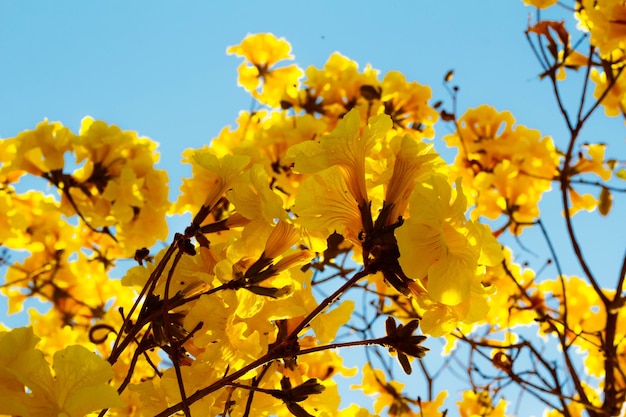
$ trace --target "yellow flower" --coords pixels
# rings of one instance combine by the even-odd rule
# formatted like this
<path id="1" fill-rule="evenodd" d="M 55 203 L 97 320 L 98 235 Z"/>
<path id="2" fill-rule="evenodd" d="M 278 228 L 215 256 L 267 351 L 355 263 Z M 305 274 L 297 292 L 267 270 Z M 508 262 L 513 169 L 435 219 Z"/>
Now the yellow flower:
<path id="1" fill-rule="evenodd" d="M 264 168 L 261 164 L 256 164 L 243 173 L 233 184 L 231 190 L 226 193 L 230 202 L 234 204 L 235 208 L 238 213 L 251 220 L 260 218 L 269 223 L 273 222 L 273 219 L 286 219 L 287 213 L 283 208 L 283 202 L 280 196 L 270 189 L 270 180 Z"/>
<path id="2" fill-rule="evenodd" d="M 591 173 L 599 176 L 605 181 L 609 181 L 612 175 L 612 171 L 608 166 L 604 159 L 606 145 L 602 144 L 587 144 L 582 147 L 586 150 L 586 154 L 582 152 L 578 152 L 579 158 L 577 162 L 571 166 L 569 173 L 571 178 L 578 174 Z M 580 210 L 594 211 L 598 206 L 599 202 L 592 194 L 579 194 L 569 182 L 568 188 L 571 205 L 569 212 L 570 217 Z"/>
<path id="3" fill-rule="evenodd" d="M 201 150 L 186 150 L 183 154 L 183 161 L 192 164 L 192 179 L 183 179 L 183 183 L 180 188 L 181 194 L 174 207 L 175 212 L 180 213 L 186 211 L 196 212 L 202 207 L 212 209 L 225 192 L 229 189 L 237 178 L 249 164 L 250 157 L 241 155 L 225 155 L 222 159 L 216 156 L 206 147 Z"/>
<path id="4" fill-rule="evenodd" d="M 437 111 L 428 105 L 428 100 L 430 100 L 432 93 L 430 87 L 421 85 L 416 82 L 407 82 L 405 77 L 402 73 L 395 71 L 391 71 L 385 75 L 382 82 L 381 101 L 383 105 L 384 113 L 390 116 L 395 126 L 413 129 L 425 137 L 430 138 L 434 138 L 434 131 L 433 126 L 438 119 L 439 115 Z"/>
<path id="5" fill-rule="evenodd" d="M 409 277 L 425 282 L 429 294 L 435 301 L 452 306 L 460 303 L 469 296 L 480 254 L 480 234 L 474 223 L 465 219 L 466 201 L 459 181 L 457 181 L 456 198 L 451 204 L 452 189 L 444 177 L 436 175 L 430 177 L 427 181 L 417 184 L 410 199 L 410 217 L 396 232 L 401 255 L 399 260 L 403 270 Z"/>
<path id="6" fill-rule="evenodd" d="M 346 324 L 350 319 L 354 310 L 355 303 L 351 300 L 345 300 L 340 303 L 339 306 L 330 311 L 315 317 L 310 324 L 317 338 L 321 344 L 328 344 L 334 340 L 340 327 Z"/>
<path id="7" fill-rule="evenodd" d="M 442 390 L 437 395 L 435 399 L 431 401 L 421 401 L 421 405 L 419 413 L 417 414 L 421 417 L 441 417 L 446 412 L 440 409 L 444 406 L 444 402 L 449 392 Z"/>
<path id="8" fill-rule="evenodd" d="M 590 194 L 579 194 L 574 188 L 570 187 L 568 190 L 571 203 L 569 210 L 569 215 L 572 216 L 581 210 L 585 210 L 590 212 L 596 209 L 598 202 L 594 196 Z"/>
<path id="9" fill-rule="evenodd" d="M 119 127 L 87 117 L 82 120 L 79 136 L 74 138 L 73 143 L 78 165 L 83 163 L 71 176 L 72 184 L 59 184 L 62 188 L 69 187 L 63 195 L 61 207 L 67 215 L 74 215 L 78 211 L 92 228 L 115 228 L 115 237 L 128 256 L 138 248 L 152 246 L 156 240 L 163 239 L 167 236 L 167 226 L 165 216 L 170 204 L 168 200 L 167 172 L 155 169 L 153 165 L 158 162 L 159 156 L 156 150 L 157 144 L 145 137 L 140 137 L 134 131 L 122 131 Z"/>
<path id="10" fill-rule="evenodd" d="M 591 36 L 590 43 L 599 48 L 602 56 L 610 59 L 611 55 L 618 51 L 621 53 L 626 49 L 626 27 L 623 23 L 626 19 L 626 5 L 620 0 L 582 0 L 577 3 L 577 11 L 576 16 L 583 27 L 590 32 Z"/>
<path id="11" fill-rule="evenodd" d="M 620 75 L 617 79 L 603 99 L 601 103 L 604 108 L 606 115 L 612 117 L 618 116 L 626 113 L 626 77 Z M 594 68 L 591 72 L 591 80 L 595 83 L 594 96 L 597 99 L 603 95 L 609 86 L 609 83 L 606 72 L 601 73 Z"/>
<path id="12" fill-rule="evenodd" d="M 399 217 L 404 215 L 411 194 L 417 181 L 425 176 L 430 174 L 443 164 L 438 154 L 434 152 L 433 148 L 417 141 L 413 136 L 406 134 L 399 140 L 400 144 L 393 166 L 393 173 L 387 184 L 385 199 L 385 204 L 393 204 L 392 208 L 387 220 L 387 224 L 391 224 L 397 221 Z"/>
<path id="13" fill-rule="evenodd" d="M 77 248 L 75 237 L 76 228 L 64 221 L 57 202 L 51 197 L 35 191 L 29 191 L 23 194 L 16 195 L 14 190 L 2 189 L 0 193 L 0 210 L 4 215 L 0 217 L 0 240 L 8 247 L 18 249 L 27 249 L 31 251 L 46 251 L 51 254 L 58 250 L 72 248 Z"/>
<path id="14" fill-rule="evenodd" d="M 297 216 L 297 222 L 303 226 L 310 233 L 317 235 L 324 240 L 335 231 L 354 242 L 358 242 L 358 235 L 362 227 L 361 217 L 356 200 L 351 193 L 339 167 L 331 167 L 304 180 L 300 188 L 293 210 Z"/>
<path id="15" fill-rule="evenodd" d="M 370 413 L 367 408 L 360 407 L 359 405 L 353 403 L 348 407 L 344 409 L 340 410 L 340 415 L 347 417 L 376 417 L 376 415 Z"/>
<path id="16" fill-rule="evenodd" d="M 293 86 L 297 84 L 302 75 L 302 70 L 295 65 L 291 65 L 280 68 L 273 68 L 280 61 L 294 59 L 290 53 L 291 47 L 284 38 L 277 39 L 272 33 L 248 35 L 240 45 L 229 47 L 227 53 L 243 57 L 245 60 L 238 69 L 239 75 L 238 83 L 260 101 L 274 107 L 278 105 L 282 97 L 290 93 L 294 96 Z M 261 92 L 257 91 L 262 84 Z"/>
<path id="17" fill-rule="evenodd" d="M 242 41 L 240 45 L 234 46 L 227 48 L 227 53 L 243 57 L 251 63 L 263 69 L 267 70 L 277 63 L 283 60 L 290 60 L 294 58 L 290 53 L 292 48 L 284 38 L 276 38 L 273 34 L 267 33 L 250 34 Z"/>
<path id="18" fill-rule="evenodd" d="M 127 223 L 133 220 L 134 214 L 134 210 L 142 208 L 144 201 L 141 191 L 144 184 L 144 178 L 138 178 L 132 168 L 127 166 L 122 169 L 117 181 L 110 181 L 101 196 L 109 201 L 112 201 L 111 211 L 111 215 L 123 223 Z"/>
<path id="19" fill-rule="evenodd" d="M 307 69 L 304 84 L 307 88 L 299 100 L 298 105 L 309 113 L 318 113 L 333 119 L 340 117 L 350 110 L 361 96 L 360 88 L 365 85 L 378 86 L 377 72 L 369 66 L 361 73 L 356 62 L 336 52 L 330 56 L 322 69 L 318 69 L 312 66 Z"/>
<path id="20" fill-rule="evenodd" d="M 514 277 L 508 276 L 502 264 L 486 267 L 486 274 L 482 282 L 490 288 L 496 288 L 495 292 L 489 295 L 489 304 L 490 308 L 485 320 L 497 329 L 504 329 L 519 325 L 530 325 L 546 310 L 545 297 L 545 292 L 541 291 L 535 282 L 535 272 L 530 269 L 524 269 L 512 260 L 512 252 L 508 249 L 504 250 L 507 271 Z M 520 287 L 524 289 L 529 298 L 522 294 Z"/>
<path id="21" fill-rule="evenodd" d="M 566 287 L 564 291 L 560 280 L 556 280 L 544 281 L 539 285 L 540 291 L 550 294 L 555 297 L 560 301 L 559 305 L 564 306 L 567 302 L 567 324 L 571 337 L 575 338 L 583 332 L 591 336 L 604 330 L 604 325 L 606 322 L 606 309 L 597 294 L 589 284 L 579 277 L 573 276 L 571 277 L 565 277 Z M 560 313 L 565 314 L 562 310 Z"/>
<path id="22" fill-rule="evenodd" d="M 515 234 L 521 233 L 525 224 L 532 224 L 539 215 L 538 203 L 543 193 L 549 190 L 552 182 L 558 175 L 559 156 L 551 138 L 541 136 L 539 131 L 520 126 L 513 126 L 515 120 L 509 112 L 499 112 L 492 107 L 483 105 L 467 111 L 459 120 L 458 132 L 445 138 L 449 145 L 456 146 L 460 148 L 451 173 L 462 177 L 470 199 L 469 204 L 475 206 L 471 214 L 473 219 L 485 216 L 494 220 L 503 215 L 507 216 L 511 232 Z"/>
<path id="23" fill-rule="evenodd" d="M 572 168 L 574 174 L 593 173 L 601 177 L 603 181 L 607 181 L 611 179 L 612 172 L 603 158 L 605 157 L 606 144 L 588 144 L 583 147 L 586 150 L 589 157 L 581 153 L 578 161 Z"/>
<path id="24" fill-rule="evenodd" d="M 386 407 L 389 407 L 389 415 L 404 415 L 404 413 L 411 411 L 401 393 L 405 385 L 397 381 L 393 381 L 387 382 L 382 370 L 372 368 L 367 362 L 362 371 L 363 375 L 362 385 L 352 385 L 352 389 L 361 389 L 365 395 L 376 395 L 374 406 L 374 410 L 377 415 L 381 415 L 381 411 Z M 391 409 L 395 410 L 395 413 L 392 413 Z"/>
<path id="25" fill-rule="evenodd" d="M 435 337 L 447 336 L 462 324 L 471 324 L 483 319 L 487 314 L 490 308 L 486 296 L 490 292 L 482 286 L 482 284 L 476 278 L 472 283 L 470 294 L 459 304 L 452 306 L 435 301 L 426 293 L 420 294 L 413 299 L 416 308 L 422 317 L 420 324 L 423 333 Z M 483 278 L 478 275 L 477 278 Z"/>
<path id="26" fill-rule="evenodd" d="M 494 168 L 492 173 L 482 172 L 477 175 L 474 184 L 479 191 L 476 201 L 476 208 L 472 214 L 474 219 L 480 215 L 495 219 L 503 214 L 510 217 L 513 221 L 510 228 L 512 233 L 517 234 L 522 232 L 517 223 L 532 223 L 539 215 L 539 209 L 538 204 L 543 193 L 550 189 L 551 181 L 543 180 L 521 174 L 517 165 L 506 159 Z"/>
<path id="27" fill-rule="evenodd" d="M 284 221 L 279 221 L 272 230 L 266 242 L 264 252 L 264 256 L 273 259 L 281 255 L 300 240 L 300 235 L 293 225 Z"/>
<path id="28" fill-rule="evenodd" d="M 558 0 L 523 0 L 524 4 L 528 6 L 532 6 L 537 8 L 540 9 L 544 9 L 550 7 L 558 2 Z"/>
<path id="29" fill-rule="evenodd" d="M 9 332 L 0 333 L 0 396 L 0 413 L 28 417 L 41 417 L 56 416 L 81 417 L 90 412 L 110 407 L 123 407 L 124 403 L 120 399 L 115 389 L 106 382 L 114 375 L 108 363 L 82 346 L 72 345 L 54 354 L 53 365 L 54 377 L 51 373 L 41 351 L 34 348 L 38 340 L 30 328 L 19 328 Z"/>
<path id="30" fill-rule="evenodd" d="M 358 204 L 368 200 L 366 185 L 366 158 L 371 158 L 375 148 L 386 135 L 392 126 L 389 116 L 382 114 L 371 118 L 361 132 L 361 117 L 357 110 L 352 110 L 343 117 L 332 132 L 321 139 L 319 144 L 308 142 L 303 143 L 300 147 L 296 146 L 290 150 L 289 154 L 295 162 L 294 171 L 302 173 L 313 173 L 325 168 L 336 165 L 341 168 L 351 195 Z"/>
<path id="31" fill-rule="evenodd" d="M 9 175 L 13 176 L 20 175 L 21 170 L 33 175 L 40 176 L 55 170 L 61 170 L 65 164 L 65 153 L 72 149 L 72 142 L 75 136 L 70 130 L 58 122 L 50 122 L 46 119 L 37 125 L 36 129 L 22 132 L 13 138 L 3 140 L 0 147 L 0 151 L 3 155 L 2 159 L 4 163 L 0 171 L 0 175 Z M 11 160 L 4 160 L 6 155 L 12 155 Z"/>
<path id="32" fill-rule="evenodd" d="M 477 392 L 471 391 L 465 391 L 463 394 L 463 400 L 458 402 L 460 417 L 505 417 L 507 402 L 502 398 L 495 407 L 493 404 L 493 400 L 488 391 Z"/>
<path id="33" fill-rule="evenodd" d="M 475 161 L 480 169 L 489 170 L 502 159 L 498 156 L 501 151 L 491 152 L 485 152 L 485 147 L 493 148 L 495 144 L 499 144 L 504 137 L 512 131 L 515 120 L 513 116 L 510 112 L 497 112 L 495 108 L 487 105 L 482 105 L 474 109 L 469 109 L 459 120 L 458 124 L 459 128 L 456 134 L 446 136 L 444 139 L 449 146 L 460 146 L 460 151 L 459 156 L 462 160 Z M 504 145 L 496 147 L 497 150 L 508 147 Z M 505 140 L 502 142 L 509 142 Z"/>
<path id="34" fill-rule="evenodd" d="M 298 193 L 294 209 L 300 223 L 313 235 L 325 240 L 328 235 L 336 231 L 360 247 L 361 241 L 358 236 L 368 222 L 371 223 L 371 214 L 366 211 L 370 209 L 370 198 L 367 180 L 372 177 L 371 168 L 392 124 L 389 116 L 383 114 L 370 118 L 368 124 L 361 130 L 360 115 L 358 111 L 352 110 L 341 120 L 333 131 L 321 139 L 320 143 L 304 142 L 290 148 L 286 160 L 295 162 L 294 171 L 304 174 L 315 174 L 303 181 Z M 362 214 L 369 218 L 362 219 Z"/>

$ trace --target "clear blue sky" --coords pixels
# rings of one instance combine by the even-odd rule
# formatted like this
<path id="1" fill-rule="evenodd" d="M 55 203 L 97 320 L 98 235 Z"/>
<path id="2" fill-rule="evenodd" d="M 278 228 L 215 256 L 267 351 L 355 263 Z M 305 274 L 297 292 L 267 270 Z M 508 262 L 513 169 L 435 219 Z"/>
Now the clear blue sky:
<path id="1" fill-rule="evenodd" d="M 1 0 L 0 5 L 0 137 L 11 137 L 22 130 L 34 128 L 43 118 L 55 119 L 76 130 L 86 114 L 159 141 L 163 168 L 169 170 L 173 200 L 182 175 L 188 175 L 188 170 L 179 163 L 182 149 L 205 145 L 226 125 L 234 123 L 238 110 L 250 108 L 251 100 L 236 84 L 236 69 L 241 60 L 225 54 L 227 46 L 238 44 L 248 33 L 271 32 L 290 41 L 297 63 L 302 67 L 321 66 L 332 52 L 338 51 L 364 65 L 368 63 L 382 72 L 400 70 L 410 79 L 433 87 L 434 99 L 451 103 L 440 82 L 448 69 L 455 68 L 454 83 L 461 87 L 459 110 L 485 103 L 513 113 L 519 123 L 553 136 L 558 146 L 564 147 L 567 137 L 548 84 L 537 79 L 540 69 L 524 37 L 529 13 L 535 12 L 519 0 L 367 1 L 194 1 L 176 2 L 154 1 L 33 1 Z M 611 284 L 615 282 L 624 248 L 625 222 L 608 221 L 595 214 L 575 217 L 593 268 Z M 583 134 L 583 140 L 610 142 L 608 154 L 625 160 L 624 126 L 622 120 L 597 117 Z M 537 255 L 520 252 L 520 260 L 527 260 L 538 269 L 547 257 L 547 249 L 536 233 L 530 230 L 521 241 Z M 549 229 L 558 246 L 564 240 L 563 223 L 559 210 L 545 218 Z M 579 273 L 564 243 L 560 252 L 568 273 Z M 450 156 L 439 139 L 450 131 L 443 125 L 437 125 L 436 148 Z M 623 213 L 625 201 L 617 199 L 615 211 Z M 0 321 L 6 322 L 4 305 L 0 303 Z M 544 271 L 543 278 L 554 277 L 554 268 Z M 565 12 L 557 18 L 569 18 Z"/>

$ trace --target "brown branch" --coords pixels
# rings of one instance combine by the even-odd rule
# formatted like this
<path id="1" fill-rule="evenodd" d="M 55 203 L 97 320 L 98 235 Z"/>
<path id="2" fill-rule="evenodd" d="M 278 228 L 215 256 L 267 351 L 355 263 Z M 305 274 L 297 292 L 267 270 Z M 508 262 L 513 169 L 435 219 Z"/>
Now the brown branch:
<path id="1" fill-rule="evenodd" d="M 592 106 L 587 113 L 579 122 L 579 126 L 582 127 L 582 126 L 596 109 L 597 109 L 604 99 L 608 94 L 613 86 L 616 84 L 618 79 L 623 72 L 625 67 L 623 66 L 617 70 L 617 74 L 611 79 L 610 79 L 606 89 L 602 92 L 600 96 Z"/>
<path id="2" fill-rule="evenodd" d="M 134 324 L 130 329 L 126 329 L 134 312 L 139 306 L 143 300 L 147 299 L 153 292 L 157 282 L 174 252 L 177 246 L 176 237 L 159 263 L 154 269 L 129 312 L 115 341 L 110 355 L 108 361 L 112 364 L 116 362 L 119 357 L 128 345 L 145 325 L 149 323 L 148 318 Z M 125 329 L 128 333 L 124 338 Z M 158 311 L 154 316 L 161 314 Z"/>
<path id="3" fill-rule="evenodd" d="M 365 270 L 356 273 L 352 278 L 347 281 L 338 289 L 334 293 L 327 297 L 298 324 L 287 337 L 287 339 L 293 338 L 297 338 L 298 333 L 304 329 L 309 323 L 327 307 L 334 302 L 345 292 L 356 284 L 361 279 L 370 274 Z"/>
<path id="4" fill-rule="evenodd" d="M 224 377 L 204 388 L 198 390 L 193 394 L 187 397 L 187 403 L 190 405 L 223 387 L 228 385 L 244 375 L 248 372 L 272 360 L 276 359 L 269 353 L 268 353 L 229 375 Z M 157 414 L 155 417 L 168 417 L 177 412 L 183 410 L 183 405 L 179 402 Z"/>
<path id="5" fill-rule="evenodd" d="M 593 54 L 595 49 L 593 45 L 590 44 L 587 64 L 583 84 L 583 88 L 581 93 L 581 97 L 578 110 L 577 117 L 578 123 L 580 124 L 582 120 L 582 114 L 584 106 L 586 99 L 586 95 L 589 83 L 592 63 Z"/>
<path id="6" fill-rule="evenodd" d="M 178 249 L 168 272 L 167 279 L 165 284 L 162 311 L 163 329 L 170 346 L 172 350 L 171 354 L 172 358 L 172 362 L 175 370 L 183 411 L 186 417 L 191 417 L 191 414 L 185 391 L 183 377 L 181 372 L 179 360 L 180 350 L 180 341 L 174 338 L 171 331 L 171 326 L 169 302 L 169 290 L 171 282 L 175 269 L 183 254 L 184 253 L 182 247 L 178 244 Z"/>

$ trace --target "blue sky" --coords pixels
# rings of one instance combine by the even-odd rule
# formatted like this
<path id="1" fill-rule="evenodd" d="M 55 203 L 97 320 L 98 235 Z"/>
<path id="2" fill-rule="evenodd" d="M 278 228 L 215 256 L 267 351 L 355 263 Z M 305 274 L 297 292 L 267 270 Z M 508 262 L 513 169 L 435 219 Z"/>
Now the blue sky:
<path id="1" fill-rule="evenodd" d="M 442 99 L 449 109 L 450 101 L 442 86 L 442 78 L 449 69 L 455 69 L 454 83 L 460 86 L 459 110 L 485 103 L 513 113 L 518 122 L 552 136 L 559 147 L 564 147 L 567 136 L 548 84 L 535 77 L 541 71 L 524 36 L 530 14 L 536 12 L 518 0 L 482 0 L 478 3 L 458 0 L 428 1 L 417 0 L 367 1 L 195 1 L 175 2 L 153 1 L 28 1 L 0 0 L 0 137 L 11 137 L 22 130 L 33 128 L 44 118 L 60 121 L 76 131 L 83 117 L 89 115 L 149 137 L 160 143 L 161 167 L 169 171 L 173 200 L 181 178 L 190 172 L 179 163 L 182 149 L 198 147 L 210 142 L 224 126 L 234 123 L 239 110 L 251 108 L 251 98 L 236 85 L 236 69 L 241 60 L 225 54 L 227 46 L 238 44 L 248 33 L 271 32 L 290 41 L 297 63 L 302 67 L 321 66 L 335 50 L 357 61 L 361 68 L 368 63 L 382 72 L 398 69 L 410 79 L 433 87 L 434 101 Z M 582 213 L 575 218 L 592 266 L 607 284 L 615 282 L 624 248 L 625 222 Z M 583 134 L 582 141 L 611 143 L 608 154 L 623 159 L 626 152 L 623 121 L 595 116 Z M 555 198 L 544 201 L 545 222 L 570 273 L 579 272 L 562 233 L 564 224 Z M 538 270 L 547 258 L 547 250 L 537 231 L 528 231 L 521 241 L 531 252 L 520 252 L 520 261 L 527 260 Z M 440 139 L 450 130 L 440 123 L 435 141 L 437 149 L 450 156 Z M 558 9 L 546 15 L 567 20 L 570 29 L 576 25 L 568 14 Z M 624 201 L 617 199 L 615 212 L 624 211 Z M 555 275 L 553 267 L 543 272 L 544 279 Z M 574 94 L 565 94 L 576 104 L 577 87 Z M 4 308 L 0 303 L 0 321 L 4 321 Z M 510 240 L 516 251 L 520 245 Z"/>

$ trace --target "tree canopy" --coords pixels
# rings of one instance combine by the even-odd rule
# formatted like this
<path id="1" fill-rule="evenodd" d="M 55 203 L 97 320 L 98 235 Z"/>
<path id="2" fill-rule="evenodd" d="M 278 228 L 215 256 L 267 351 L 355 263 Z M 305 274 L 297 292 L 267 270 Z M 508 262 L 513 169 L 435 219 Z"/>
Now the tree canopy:
<path id="1" fill-rule="evenodd" d="M 612 153 L 611 142 L 581 142 L 591 115 L 626 118 L 626 78 L 623 74 L 626 45 L 626 5 L 616 0 L 579 0 L 565 6 L 554 1 L 524 0 L 537 10 L 525 33 L 545 88 L 550 89 L 569 137 L 556 139 L 518 123 L 512 113 L 487 104 L 459 110 L 459 89 L 452 70 L 441 75 L 448 97 L 434 98 L 431 88 L 394 71 L 382 72 L 334 52 L 320 68 L 294 63 L 290 42 L 271 33 L 250 34 L 226 52 L 241 60 L 237 81 L 255 103 L 202 148 L 183 151 L 182 162 L 191 168 L 174 202 L 169 199 L 168 172 L 158 167 L 157 142 L 108 122 L 85 116 L 77 132 L 49 119 L 0 143 L 0 245 L 4 278 L 0 289 L 8 301 L 9 314 L 19 314 L 29 298 L 46 301 L 47 312 L 29 311 L 29 325 L 0 331 L 0 415 L 31 417 L 64 416 L 371 416 L 487 416 L 524 415 L 527 398 L 544 405 L 546 416 L 621 416 L 626 394 L 625 258 L 603 260 L 619 267 L 619 277 L 601 277 L 589 264 L 586 247 L 603 243 L 579 240 L 574 219 L 583 210 L 611 219 L 612 233 L 622 226 L 626 158 Z M 538 231 L 546 248 L 551 275 L 537 273 L 546 266 L 520 263 L 509 241 L 522 242 L 528 230 Z M 558 202 L 564 230 L 557 239 L 547 232 L 541 200 L 552 193 Z M 339 377 L 358 377 L 350 389 L 371 396 L 371 404 L 345 404 Z M 570 33 L 562 21 L 542 20 L 540 10 L 554 7 L 576 18 L 579 31 Z M 582 273 L 574 276 L 555 251 L 556 246 L 570 249 Z M 168 216 L 190 213 L 192 221 L 181 230 L 169 231 Z M 356 349 L 364 353 L 361 369 L 346 366 L 344 358 Z M 24 187 L 31 178 L 44 179 L 53 191 Z M 450 161 L 439 155 L 442 142 L 457 151 Z M 409 384 L 399 374 L 420 375 L 421 384 Z M 434 339 L 441 341 L 442 353 L 428 347 Z M 126 260 L 123 279 L 112 278 Z M 562 91 L 578 91 L 575 101 Z"/>

